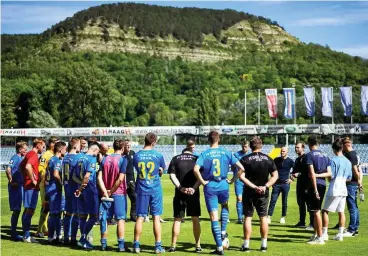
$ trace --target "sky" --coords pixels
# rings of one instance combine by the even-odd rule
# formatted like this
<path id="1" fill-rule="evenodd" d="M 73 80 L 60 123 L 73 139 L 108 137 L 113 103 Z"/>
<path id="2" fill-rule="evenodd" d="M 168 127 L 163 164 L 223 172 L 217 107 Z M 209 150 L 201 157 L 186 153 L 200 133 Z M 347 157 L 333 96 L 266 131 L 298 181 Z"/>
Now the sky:
<path id="1" fill-rule="evenodd" d="M 179 7 L 193 7 L 219 9 L 223 9 L 228 8 L 253 14 L 266 17 L 278 22 L 289 33 L 296 37 L 303 42 L 307 43 L 311 42 L 329 46 L 333 50 L 344 52 L 354 56 L 360 56 L 368 59 L 368 2 L 340 2 L 342 1 L 335 2 L 331 1 L 327 2 L 315 1 L 305 2 L 299 1 L 295 2 L 285 1 L 209 1 L 140 1 L 149 4 Z M 42 32 L 56 23 L 72 16 L 78 11 L 105 3 L 112 3 L 104 1 L 1 1 L 1 33 L 13 34 L 38 33 Z"/>

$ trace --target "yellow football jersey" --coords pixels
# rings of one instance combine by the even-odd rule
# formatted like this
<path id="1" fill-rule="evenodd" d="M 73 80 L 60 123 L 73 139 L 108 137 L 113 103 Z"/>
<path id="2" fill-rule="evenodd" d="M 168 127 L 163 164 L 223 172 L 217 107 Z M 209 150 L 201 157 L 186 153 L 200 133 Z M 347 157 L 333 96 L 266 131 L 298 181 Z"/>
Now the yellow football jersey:
<path id="1" fill-rule="evenodd" d="M 46 170 L 49 161 L 54 155 L 54 154 L 51 150 L 47 150 L 47 151 L 43 153 L 40 159 L 39 164 L 39 174 L 41 178 L 41 181 L 40 186 L 44 186 L 44 185 Z"/>

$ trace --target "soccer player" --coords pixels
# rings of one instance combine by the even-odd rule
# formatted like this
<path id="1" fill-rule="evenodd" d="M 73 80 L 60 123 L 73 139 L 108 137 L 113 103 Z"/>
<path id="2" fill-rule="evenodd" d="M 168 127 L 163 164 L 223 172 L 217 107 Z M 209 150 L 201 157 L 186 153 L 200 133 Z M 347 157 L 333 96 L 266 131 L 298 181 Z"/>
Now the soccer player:
<path id="1" fill-rule="evenodd" d="M 140 252 L 140 239 L 144 217 L 148 216 L 148 207 L 150 207 L 150 212 L 153 218 L 154 233 L 155 239 L 155 253 L 157 254 L 165 252 L 162 246 L 161 239 L 161 231 L 160 216 L 163 212 L 162 193 L 162 188 L 160 178 L 165 167 L 164 159 L 162 154 L 153 149 L 157 141 L 157 135 L 153 133 L 147 133 L 145 137 L 145 144 L 144 148 L 135 154 L 133 158 L 133 164 L 137 172 L 136 192 L 137 194 L 137 220 L 135 226 L 134 235 L 133 252 L 138 253 Z"/>
<path id="2" fill-rule="evenodd" d="M 81 151 L 82 153 L 86 153 L 88 150 L 88 143 L 85 137 L 81 136 L 82 137 L 79 137 L 81 145 Z"/>
<path id="3" fill-rule="evenodd" d="M 346 202 L 346 198 L 348 194 L 346 186 L 346 181 L 352 179 L 352 165 L 349 160 L 342 154 L 343 143 L 341 138 L 335 140 L 332 146 L 333 151 L 336 156 L 331 159 L 331 172 L 328 173 L 328 175 L 322 174 L 323 175 L 330 177 L 330 184 L 326 196 L 322 212 L 323 218 L 323 226 L 322 230 L 323 234 L 323 238 L 325 241 L 328 240 L 328 226 L 329 222 L 328 213 L 337 211 L 339 216 L 339 232 L 334 238 L 335 240 L 342 241 L 343 237 L 345 222 L 345 216 L 344 211 Z M 314 174 L 317 177 L 321 177 L 321 174 Z"/>
<path id="4" fill-rule="evenodd" d="M 63 176 L 62 178 L 64 187 L 65 203 L 65 215 L 63 219 L 64 241 L 64 245 L 70 244 L 73 246 L 77 245 L 76 236 L 77 231 L 79 223 L 79 218 L 77 215 L 77 207 L 76 203 L 77 199 L 75 198 L 74 193 L 78 188 L 78 183 L 75 182 L 72 177 L 74 168 L 75 169 L 77 162 L 81 156 L 80 151 L 80 140 L 77 138 L 72 138 L 69 143 L 68 148 L 68 153 L 63 159 L 62 164 Z M 71 237 L 71 242 L 69 239 L 69 233 Z M 72 230 L 69 228 L 72 227 Z"/>
<path id="5" fill-rule="evenodd" d="M 40 191 L 41 203 L 42 205 L 40 215 L 39 222 L 36 234 L 37 237 L 44 237 L 48 232 L 48 227 L 47 227 L 49 212 L 49 201 L 47 197 L 46 199 L 45 184 L 45 175 L 48 162 L 54 155 L 53 151 L 55 143 L 59 140 L 55 137 L 50 137 L 48 141 L 48 149 L 42 155 L 39 162 L 40 181 Z"/>
<path id="6" fill-rule="evenodd" d="M 282 215 L 280 221 L 281 224 L 285 224 L 285 219 L 287 212 L 287 203 L 288 195 L 290 188 L 290 184 L 292 181 L 290 178 L 290 172 L 294 165 L 294 161 L 288 157 L 288 147 L 281 147 L 281 156 L 274 159 L 275 164 L 277 168 L 279 178 L 273 186 L 271 196 L 268 213 L 268 223 L 271 223 L 271 218 L 278 198 L 281 192 L 282 196 Z"/>
<path id="7" fill-rule="evenodd" d="M 134 173 L 133 161 L 133 157 L 135 153 L 131 148 L 131 143 L 129 139 L 125 139 L 125 145 L 123 154 L 126 156 L 127 164 L 126 174 L 127 190 L 127 194 L 130 200 L 131 205 L 130 210 L 130 220 L 135 222 L 136 220 L 136 197 L 135 186 L 136 188 Z"/>
<path id="8" fill-rule="evenodd" d="M 186 149 L 190 150 L 190 152 L 194 155 L 198 157 L 200 155 L 196 152 L 195 151 L 195 142 L 193 140 L 189 139 L 187 142 Z"/>
<path id="9" fill-rule="evenodd" d="M 242 224 L 243 222 L 243 213 L 242 196 L 244 187 L 244 183 L 240 180 L 237 177 L 238 169 L 236 167 L 232 168 L 232 169 L 235 181 L 234 185 L 236 198 L 237 202 L 236 201 L 236 206 L 238 219 L 237 224 Z M 234 154 L 235 157 L 239 160 L 243 157 L 248 154 L 249 146 L 249 145 L 248 141 L 244 140 L 241 144 L 242 149 Z"/>
<path id="10" fill-rule="evenodd" d="M 219 147 L 220 137 L 219 133 L 216 131 L 211 131 L 208 136 L 208 139 L 210 144 L 210 148 L 201 153 L 194 168 L 194 172 L 197 178 L 204 187 L 204 192 L 207 209 L 210 215 L 212 232 L 217 246 L 216 250 L 211 254 L 224 255 L 222 242 L 227 236 L 226 229 L 229 216 L 228 204 L 229 194 L 229 183 L 232 182 L 226 178 L 229 170 L 229 165 L 233 166 L 236 165 L 239 169 L 243 171 L 243 167 L 231 152 Z M 220 227 L 218 219 L 218 204 L 221 204 L 221 229 Z M 204 168 L 201 174 L 200 168 Z"/>
<path id="11" fill-rule="evenodd" d="M 65 142 L 59 141 L 54 145 L 54 155 L 48 162 L 46 170 L 46 175 L 45 183 L 46 195 L 49 200 L 50 216 L 48 220 L 48 226 L 49 230 L 48 235 L 48 242 L 51 244 L 60 244 L 59 238 L 61 233 L 61 218 L 63 199 L 62 189 L 63 185 L 62 176 L 62 168 L 61 159 L 65 156 L 67 147 Z M 56 232 L 56 238 L 53 237 Z"/>
<path id="12" fill-rule="evenodd" d="M 187 216 L 191 216 L 193 225 L 193 233 L 195 240 L 195 252 L 201 252 L 200 239 L 201 228 L 199 218 L 201 214 L 200 201 L 200 196 L 198 188 L 200 184 L 197 180 L 193 172 L 194 167 L 198 158 L 198 157 L 193 154 L 190 148 L 185 148 L 180 155 L 173 157 L 169 166 L 168 173 L 170 174 L 170 178 L 175 187 L 175 195 L 173 201 L 173 207 L 174 221 L 172 229 L 172 243 L 169 252 L 176 252 L 176 244 L 180 231 L 181 222 L 184 217 L 186 211 Z"/>
<path id="13" fill-rule="evenodd" d="M 313 230 L 313 214 L 309 211 L 308 206 L 308 197 L 306 191 L 309 178 L 308 177 L 308 167 L 306 163 L 306 155 L 304 151 L 305 145 L 301 142 L 295 145 L 295 151 L 298 156 L 295 162 L 292 173 L 291 179 L 293 180 L 297 177 L 297 182 L 296 191 L 297 201 L 299 208 L 299 222 L 294 227 L 305 227 L 306 221 L 305 223 L 306 215 L 306 209 L 308 209 L 310 220 L 309 227 L 308 225 L 307 229 Z"/>
<path id="14" fill-rule="evenodd" d="M 308 144 L 310 151 L 306 156 L 306 162 L 308 166 L 308 175 L 310 178 L 308 188 L 308 202 L 310 209 L 314 216 L 314 230 L 315 234 L 311 237 L 308 243 L 316 245 L 325 244 L 322 235 L 322 221 L 320 213 L 321 208 L 323 199 L 325 194 L 326 187 L 326 183 L 325 176 L 316 177 L 315 174 L 325 174 L 331 172 L 330 167 L 330 161 L 328 157 L 321 152 L 318 148 L 319 144 L 316 137 L 312 136 L 308 138 Z"/>
<path id="15" fill-rule="evenodd" d="M 99 143 L 93 142 L 89 144 L 87 152 L 83 156 L 79 158 L 75 171 L 73 174 L 73 176 L 76 181 L 78 177 L 81 181 L 81 184 L 79 188 L 74 194 L 79 198 L 78 203 L 78 211 L 80 224 L 81 236 L 80 240 L 78 242 L 78 246 L 88 250 L 94 249 L 92 245 L 87 239 L 87 235 L 92 229 L 94 225 L 98 218 L 98 214 L 99 202 L 96 178 L 96 170 L 97 156 L 99 152 Z M 86 220 L 88 215 L 88 221 Z"/>
<path id="16" fill-rule="evenodd" d="M 8 186 L 9 202 L 10 210 L 13 212 L 11 218 L 11 239 L 14 241 L 22 241 L 23 237 L 18 235 L 16 230 L 21 209 L 23 198 L 23 180 L 22 175 L 19 169 L 19 166 L 23 158 L 27 153 L 27 143 L 21 141 L 16 143 L 16 154 L 12 156 L 12 157 L 6 170 L 6 174 L 8 179 Z"/>
<path id="17" fill-rule="evenodd" d="M 39 190 L 40 177 L 39 176 L 39 169 L 38 154 L 41 154 L 45 147 L 45 141 L 41 138 L 36 138 L 33 142 L 33 146 L 32 150 L 27 153 L 22 161 L 20 165 L 20 169 L 23 177 L 24 183 L 24 197 L 23 201 L 24 207 L 24 212 L 22 216 L 22 225 L 24 234 L 23 241 L 29 243 L 38 243 L 35 239 L 31 238 L 30 234 L 31 220 L 37 205 Z"/>
<path id="18" fill-rule="evenodd" d="M 278 177 L 277 167 L 271 158 L 261 152 L 263 143 L 259 136 L 254 136 L 250 142 L 250 146 L 252 153 L 243 157 L 240 161 L 244 168 L 245 169 L 238 172 L 239 179 L 243 181 L 245 185 L 243 193 L 243 207 L 245 218 L 243 226 L 244 238 L 244 242 L 241 248 L 242 251 L 249 252 L 250 250 L 250 238 L 252 231 L 252 220 L 254 209 L 255 207 L 260 220 L 261 248 L 259 249 L 263 252 L 267 252 L 268 223 L 267 220 L 267 209 L 269 198 L 269 188 L 277 181 Z"/>
<path id="19" fill-rule="evenodd" d="M 107 156 L 102 160 L 100 169 L 98 173 L 98 183 L 103 196 L 100 205 L 100 215 L 101 247 L 102 252 L 107 250 L 107 219 L 115 216 L 117 223 L 118 252 L 122 252 L 131 251 L 127 248 L 125 248 L 124 239 L 126 213 L 127 209 L 126 192 L 126 182 L 125 177 L 127 162 L 126 157 L 121 155 L 125 145 L 124 140 L 115 140 L 113 144 L 114 152 L 113 154 Z M 104 198 L 108 198 L 112 196 L 113 202 L 108 201 L 104 201 Z"/>
<path id="20" fill-rule="evenodd" d="M 360 165 L 359 157 L 352 147 L 352 141 L 348 138 L 343 139 L 343 148 L 344 156 L 351 162 L 352 166 L 352 173 L 353 175 L 351 180 L 347 184 L 347 189 L 348 193 L 347 200 L 347 207 L 349 212 L 350 218 L 349 225 L 346 232 L 344 234 L 345 237 L 349 237 L 358 235 L 358 230 L 360 222 L 360 215 L 358 207 L 357 200 L 358 191 L 363 189 L 362 182 L 362 174 L 359 169 L 359 163 Z"/>

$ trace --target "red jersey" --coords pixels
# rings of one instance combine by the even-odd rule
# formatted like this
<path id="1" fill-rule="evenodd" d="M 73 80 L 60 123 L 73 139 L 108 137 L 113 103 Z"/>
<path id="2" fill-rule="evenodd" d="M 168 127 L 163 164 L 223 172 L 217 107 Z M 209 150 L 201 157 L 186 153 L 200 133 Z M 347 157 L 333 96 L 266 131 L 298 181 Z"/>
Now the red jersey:
<path id="1" fill-rule="evenodd" d="M 39 176 L 39 169 L 38 154 L 32 150 L 28 152 L 22 161 L 20 165 L 20 169 L 24 179 L 24 189 L 26 190 L 35 189 L 39 190 L 39 189 L 38 185 L 36 188 L 32 183 L 32 180 L 30 179 L 26 173 L 26 168 L 25 168 L 27 164 L 31 164 L 32 166 L 33 172 L 33 176 L 34 178 L 37 182 L 38 184 Z"/>

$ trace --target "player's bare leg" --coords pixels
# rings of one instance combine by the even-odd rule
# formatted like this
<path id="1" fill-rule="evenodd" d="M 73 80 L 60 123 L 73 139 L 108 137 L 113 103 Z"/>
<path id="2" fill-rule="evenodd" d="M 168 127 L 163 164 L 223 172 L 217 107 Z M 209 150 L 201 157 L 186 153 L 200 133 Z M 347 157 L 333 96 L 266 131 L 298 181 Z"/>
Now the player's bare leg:
<path id="1" fill-rule="evenodd" d="M 196 248 L 200 248 L 201 247 L 200 242 L 201 228 L 200 221 L 198 216 L 192 216 L 193 232 L 193 233 L 195 240 Z"/>
<path id="2" fill-rule="evenodd" d="M 143 221 L 144 221 L 144 217 L 137 217 L 134 230 L 134 237 L 133 252 L 138 253 L 140 252 L 140 246 L 139 242 L 142 231 Z"/>
<path id="3" fill-rule="evenodd" d="M 176 246 L 177 238 L 178 238 L 180 231 L 181 224 L 182 218 L 174 218 L 174 222 L 172 228 L 172 241 L 171 245 L 174 249 Z"/>
<path id="4" fill-rule="evenodd" d="M 241 248 L 242 251 L 249 251 L 249 247 L 250 239 L 252 231 L 252 217 L 245 217 L 244 223 L 243 224 L 243 228 L 244 242 Z"/>
<path id="5" fill-rule="evenodd" d="M 123 219 L 117 221 L 117 230 L 118 246 L 119 246 L 118 251 L 120 252 L 124 252 L 129 251 L 129 252 L 131 251 L 126 248 L 125 247 L 125 240 L 124 242 L 125 234 L 125 220 Z"/>

